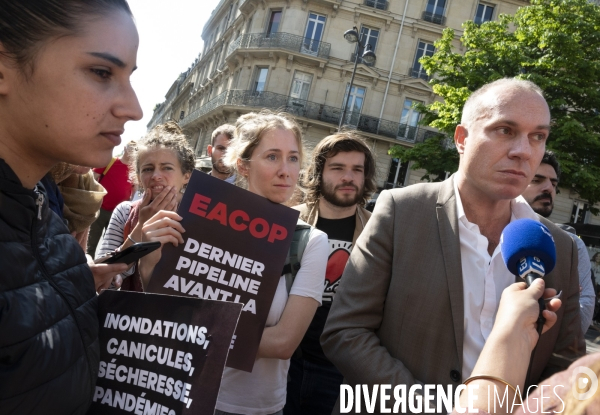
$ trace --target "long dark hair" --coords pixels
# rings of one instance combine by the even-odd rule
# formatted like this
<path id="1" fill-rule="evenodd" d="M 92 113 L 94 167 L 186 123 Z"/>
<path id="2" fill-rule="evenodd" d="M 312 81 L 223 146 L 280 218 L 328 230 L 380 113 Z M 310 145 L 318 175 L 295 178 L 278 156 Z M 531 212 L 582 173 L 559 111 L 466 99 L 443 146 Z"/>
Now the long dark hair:
<path id="1" fill-rule="evenodd" d="M 0 42 L 5 50 L 1 54 L 13 60 L 26 76 L 33 72 L 36 53 L 43 47 L 45 42 L 60 36 L 79 34 L 84 28 L 86 19 L 97 16 L 104 16 L 116 10 L 122 10 L 131 15 L 131 11 L 126 0 L 29 0 L 25 1 L 5 0 L 0 0 Z"/>

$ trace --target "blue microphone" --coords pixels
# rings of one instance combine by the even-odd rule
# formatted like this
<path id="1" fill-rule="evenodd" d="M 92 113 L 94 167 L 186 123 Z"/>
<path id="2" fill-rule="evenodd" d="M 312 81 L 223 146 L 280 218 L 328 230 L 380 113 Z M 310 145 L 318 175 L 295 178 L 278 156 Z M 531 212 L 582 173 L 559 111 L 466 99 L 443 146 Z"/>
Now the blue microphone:
<path id="1" fill-rule="evenodd" d="M 513 274 L 523 278 L 529 287 L 535 279 L 542 278 L 548 273 L 552 271 L 556 263 L 556 247 L 552 236 L 547 227 L 538 221 L 530 219 L 519 219 L 508 224 L 502 233 L 500 241 L 502 257 L 509 271 Z M 541 315 L 546 305 L 542 296 L 538 301 L 540 313 L 537 322 L 537 331 L 540 336 L 546 319 Z"/>
<path id="2" fill-rule="evenodd" d="M 503 230 L 500 241 L 501 247 L 501 252 L 505 263 L 509 271 L 513 274 L 522 278 L 527 282 L 528 286 L 537 278 L 542 278 L 548 273 L 552 271 L 556 263 L 556 250 L 553 238 L 547 227 L 540 222 L 530 219 L 520 219 L 512 222 Z"/>

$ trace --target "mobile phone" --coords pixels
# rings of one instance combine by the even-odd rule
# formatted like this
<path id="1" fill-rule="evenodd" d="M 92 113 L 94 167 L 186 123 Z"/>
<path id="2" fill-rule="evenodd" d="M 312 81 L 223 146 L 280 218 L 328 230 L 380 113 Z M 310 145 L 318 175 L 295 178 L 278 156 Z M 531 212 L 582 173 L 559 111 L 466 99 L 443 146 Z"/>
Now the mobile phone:
<path id="1" fill-rule="evenodd" d="M 146 255 L 161 247 L 161 243 L 157 241 L 152 242 L 140 242 L 134 244 L 122 251 L 113 253 L 95 260 L 94 262 L 97 263 L 111 264 L 116 263 L 123 263 L 127 264 L 135 262 Z"/>

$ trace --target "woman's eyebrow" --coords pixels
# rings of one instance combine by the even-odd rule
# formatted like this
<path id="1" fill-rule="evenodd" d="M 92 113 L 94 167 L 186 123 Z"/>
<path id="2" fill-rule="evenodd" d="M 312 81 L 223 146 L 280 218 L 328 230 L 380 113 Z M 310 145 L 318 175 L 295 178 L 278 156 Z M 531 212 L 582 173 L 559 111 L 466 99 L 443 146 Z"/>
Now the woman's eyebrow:
<path id="1" fill-rule="evenodd" d="M 115 65 L 121 68 L 127 67 L 126 66 L 126 64 L 121 60 L 115 56 L 108 53 L 98 52 L 88 52 L 89 55 L 103 59 L 110 62 Z"/>
<path id="2" fill-rule="evenodd" d="M 126 65 L 122 60 L 111 54 L 102 52 L 88 52 L 89 55 L 103 59 L 115 65 L 120 68 L 124 68 L 127 66 Z M 132 72 L 136 70 L 138 66 L 134 66 L 132 70 Z"/>

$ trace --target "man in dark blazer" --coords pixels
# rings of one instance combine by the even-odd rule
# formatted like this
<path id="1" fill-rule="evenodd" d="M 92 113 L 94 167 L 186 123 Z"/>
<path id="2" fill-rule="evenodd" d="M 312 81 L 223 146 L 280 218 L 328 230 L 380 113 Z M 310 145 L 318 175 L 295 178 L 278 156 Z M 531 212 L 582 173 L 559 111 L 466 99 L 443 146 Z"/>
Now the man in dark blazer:
<path id="1" fill-rule="evenodd" d="M 569 361 L 586 353 L 579 317 L 579 286 L 577 268 L 577 249 L 571 238 L 546 219 L 537 217 L 520 195 L 532 179 L 543 156 L 550 123 L 549 109 L 540 89 L 532 82 L 504 79 L 487 85 L 473 93 L 465 105 L 460 125 L 455 129 L 455 143 L 460 156 L 459 171 L 442 183 L 420 184 L 381 193 L 372 216 L 351 254 L 321 339 L 324 351 L 344 376 L 346 384 L 379 384 L 406 385 L 407 390 L 414 384 L 453 385 L 453 390 L 468 377 L 492 327 L 502 290 L 516 281 L 503 264 L 499 250 L 500 234 L 509 221 L 525 217 L 538 219 L 551 230 L 559 254 L 555 269 L 545 277 L 546 287 L 562 291 L 562 306 L 557 313 L 559 319 L 552 329 L 541 336 L 533 357 L 526 385 L 534 384 L 569 365 Z"/>

